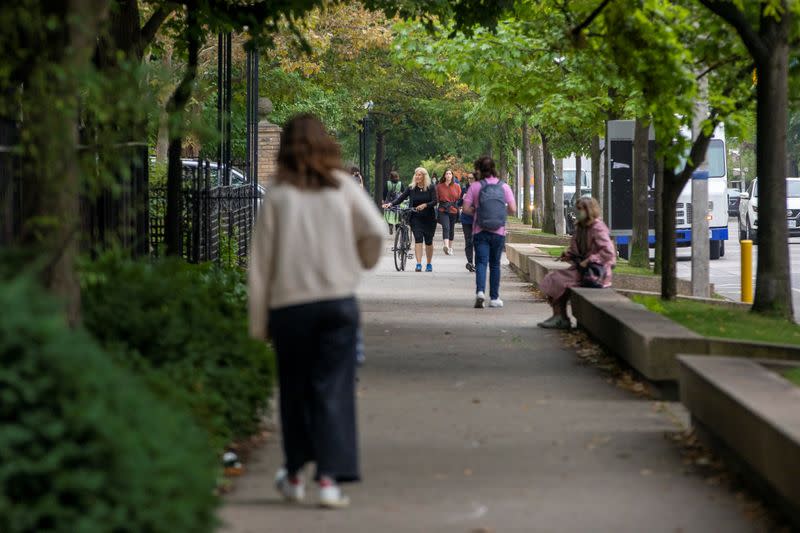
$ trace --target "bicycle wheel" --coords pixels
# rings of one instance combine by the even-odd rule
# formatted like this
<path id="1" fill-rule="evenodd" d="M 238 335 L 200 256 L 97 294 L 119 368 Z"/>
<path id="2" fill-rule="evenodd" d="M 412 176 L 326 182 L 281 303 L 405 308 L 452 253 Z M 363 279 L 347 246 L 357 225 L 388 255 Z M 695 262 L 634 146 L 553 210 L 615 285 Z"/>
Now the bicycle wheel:
<path id="1" fill-rule="evenodd" d="M 397 272 L 404 270 L 405 262 L 405 252 L 403 248 L 404 243 L 403 234 L 404 226 L 399 226 L 396 230 L 395 234 L 394 255 L 394 261 Z"/>
<path id="2" fill-rule="evenodd" d="M 407 225 L 402 225 L 402 233 L 403 237 L 402 239 L 401 266 L 401 270 L 405 270 L 408 255 L 408 251 L 410 247 L 409 229 Z"/>

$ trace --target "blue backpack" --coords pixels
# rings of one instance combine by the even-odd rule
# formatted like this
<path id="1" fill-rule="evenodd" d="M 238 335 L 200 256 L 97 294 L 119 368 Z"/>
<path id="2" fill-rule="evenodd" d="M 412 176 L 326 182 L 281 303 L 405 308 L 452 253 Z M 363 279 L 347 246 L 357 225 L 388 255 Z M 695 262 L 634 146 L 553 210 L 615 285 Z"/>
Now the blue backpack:
<path id="1" fill-rule="evenodd" d="M 493 231 L 505 226 L 507 213 L 507 206 L 505 198 L 505 194 L 502 181 L 492 184 L 487 183 L 486 179 L 480 180 L 481 186 L 476 216 L 478 225 L 482 229 Z"/>

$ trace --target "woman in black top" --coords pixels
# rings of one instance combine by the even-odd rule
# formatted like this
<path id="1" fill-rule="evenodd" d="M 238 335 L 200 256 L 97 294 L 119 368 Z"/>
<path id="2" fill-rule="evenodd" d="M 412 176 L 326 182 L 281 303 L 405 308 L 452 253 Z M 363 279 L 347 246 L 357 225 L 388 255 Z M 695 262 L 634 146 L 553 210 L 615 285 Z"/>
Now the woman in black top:
<path id="1" fill-rule="evenodd" d="M 433 240 L 437 223 L 435 209 L 438 202 L 436 188 L 432 185 L 430 176 L 425 168 L 420 167 L 415 170 L 414 181 L 400 196 L 390 203 L 384 203 L 383 208 L 396 206 L 409 198 L 411 207 L 417 211 L 411 215 L 410 223 L 415 242 L 415 252 L 417 263 L 415 271 L 419 272 L 423 269 L 421 263 L 422 257 L 422 247 L 424 241 L 427 260 L 426 272 L 432 272 Z"/>

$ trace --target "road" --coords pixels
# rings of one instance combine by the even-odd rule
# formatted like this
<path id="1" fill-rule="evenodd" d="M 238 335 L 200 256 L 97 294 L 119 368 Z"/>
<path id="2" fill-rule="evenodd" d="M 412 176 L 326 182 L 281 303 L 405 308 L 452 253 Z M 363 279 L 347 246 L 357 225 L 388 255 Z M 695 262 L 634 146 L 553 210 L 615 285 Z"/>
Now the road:
<path id="1" fill-rule="evenodd" d="M 741 255 L 738 237 L 738 225 L 735 218 L 731 218 L 729 222 L 729 239 L 725 245 L 725 256 L 719 260 L 710 261 L 710 281 L 714 284 L 717 293 L 737 301 L 741 301 L 741 281 L 740 268 Z M 800 238 L 792 238 L 789 247 L 792 278 L 792 285 L 793 301 L 797 317 L 797 310 L 800 310 Z M 678 248 L 678 277 L 691 280 L 691 248 Z M 754 246 L 753 271 L 755 276 L 758 246 Z"/>

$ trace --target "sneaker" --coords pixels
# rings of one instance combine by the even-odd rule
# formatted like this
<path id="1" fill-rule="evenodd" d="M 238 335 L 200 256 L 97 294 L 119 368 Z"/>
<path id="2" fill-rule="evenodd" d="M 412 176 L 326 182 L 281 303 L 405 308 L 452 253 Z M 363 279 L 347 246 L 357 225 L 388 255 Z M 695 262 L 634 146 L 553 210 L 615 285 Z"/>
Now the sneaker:
<path id="1" fill-rule="evenodd" d="M 443 246 L 443 252 L 447 255 L 449 255 L 449 248 L 447 246 Z"/>
<path id="2" fill-rule="evenodd" d="M 305 496 L 305 490 L 304 485 L 299 479 L 294 482 L 290 479 L 288 473 L 285 468 L 280 468 L 276 474 L 275 481 L 275 487 L 279 494 L 283 497 L 285 501 L 294 503 L 301 502 Z"/>
<path id="3" fill-rule="evenodd" d="M 473 272 L 475 271 L 475 267 L 473 263 L 469 262 L 466 264 L 466 268 L 469 272 Z"/>
<path id="4" fill-rule="evenodd" d="M 538 328 L 539 327 L 546 329 L 571 329 L 571 322 L 567 320 L 560 316 L 554 316 L 538 324 Z"/>
<path id="5" fill-rule="evenodd" d="M 490 300 L 489 307 L 492 308 L 502 308 L 503 306 L 503 301 L 499 298 L 495 299 Z"/>
<path id="6" fill-rule="evenodd" d="M 449 247 L 448 255 L 453 255 L 453 251 L 454 252 L 452 247 Z"/>
<path id="7" fill-rule="evenodd" d="M 425 272 L 431 272 L 433 271 L 432 264 L 428 263 L 425 270 L 427 271 Z"/>
<path id="8" fill-rule="evenodd" d="M 481 309 L 485 308 L 484 307 L 485 296 L 484 292 L 480 291 L 476 293 L 476 298 L 474 306 L 474 308 Z"/>
<path id="9" fill-rule="evenodd" d="M 335 509 L 344 508 L 349 506 L 350 500 L 348 496 L 344 495 L 338 485 L 333 484 L 320 487 L 319 496 L 319 505 L 324 508 Z"/>
<path id="10" fill-rule="evenodd" d="M 415 271 L 417 272 L 421 272 L 422 270 L 422 265 L 418 263 L 417 265 L 416 263 Z"/>

